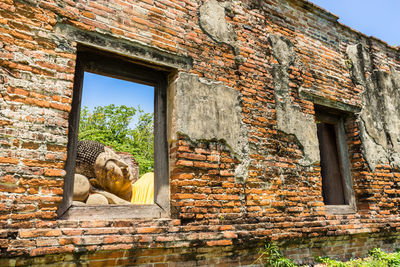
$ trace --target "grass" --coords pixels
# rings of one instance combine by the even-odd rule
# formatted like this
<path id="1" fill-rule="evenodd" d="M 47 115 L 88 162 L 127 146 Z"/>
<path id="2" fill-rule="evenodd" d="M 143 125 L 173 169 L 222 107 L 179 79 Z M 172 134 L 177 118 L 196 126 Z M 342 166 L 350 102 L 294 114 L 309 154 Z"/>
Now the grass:
<path id="1" fill-rule="evenodd" d="M 318 261 L 325 264 L 328 267 L 393 267 L 400 266 L 400 252 L 398 249 L 396 253 L 387 253 L 378 248 L 375 248 L 369 252 L 369 257 L 362 259 L 353 259 L 349 261 L 345 262 L 338 261 L 330 259 L 326 257 L 318 257 L 317 260 Z"/>
<path id="2" fill-rule="evenodd" d="M 327 257 L 317 257 L 316 260 L 318 262 L 323 266 L 330 267 L 400 267 L 400 249 L 397 249 L 395 253 L 387 253 L 383 251 L 379 248 L 375 248 L 370 251 L 368 257 L 361 259 L 353 259 L 349 261 L 345 262 L 334 260 Z M 274 243 L 269 243 L 265 245 L 260 254 L 260 257 L 255 261 L 260 261 L 264 266 L 269 267 L 300 267 L 296 264 L 291 260 L 286 258 L 280 253 L 279 249 Z"/>

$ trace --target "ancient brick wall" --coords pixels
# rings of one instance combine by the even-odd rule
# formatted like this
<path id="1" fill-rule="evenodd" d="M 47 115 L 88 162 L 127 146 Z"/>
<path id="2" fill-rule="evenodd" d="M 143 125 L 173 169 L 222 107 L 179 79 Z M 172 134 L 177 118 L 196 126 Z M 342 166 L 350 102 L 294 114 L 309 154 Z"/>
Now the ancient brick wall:
<path id="1" fill-rule="evenodd" d="M 111 265 L 180 263 L 190 265 L 245 265 L 255 262 L 262 243 L 271 240 L 278 242 L 288 255 L 300 262 L 309 262 L 317 255 L 341 256 L 347 258 L 364 255 L 374 245 L 393 251 L 399 244 L 399 199 L 400 164 L 399 111 L 400 61 L 399 50 L 338 23 L 335 16 L 305 1 L 299 0 L 246 0 L 222 1 L 210 0 L 70 1 L 0 0 L 0 235 L 0 265 L 26 265 L 48 263 L 60 260 Z M 168 110 L 169 174 L 170 210 L 163 218 L 96 220 L 89 218 L 78 221 L 58 218 L 57 212 L 63 196 L 68 139 L 68 119 L 71 111 L 77 51 L 82 44 L 146 64 L 169 68 Z M 322 181 L 315 121 L 315 106 L 325 106 L 345 113 L 345 131 L 355 203 L 353 212 L 330 212 L 322 197 Z"/>

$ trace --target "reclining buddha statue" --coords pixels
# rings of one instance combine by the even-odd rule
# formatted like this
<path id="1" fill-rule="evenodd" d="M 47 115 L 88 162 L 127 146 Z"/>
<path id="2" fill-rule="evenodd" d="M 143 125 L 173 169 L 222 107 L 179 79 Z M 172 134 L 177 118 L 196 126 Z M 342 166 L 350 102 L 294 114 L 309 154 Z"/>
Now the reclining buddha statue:
<path id="1" fill-rule="evenodd" d="M 106 198 L 109 204 L 154 204 L 154 173 L 147 173 L 137 180 L 138 174 L 137 162 L 132 163 L 126 160 L 111 149 L 100 142 L 88 140 L 80 140 L 77 145 L 77 150 L 75 174 L 75 185 L 87 183 L 86 178 L 89 182 L 89 194 L 99 194 Z M 83 187 L 74 186 L 74 200 L 82 201 L 82 192 L 79 193 L 80 197 L 77 196 L 79 191 L 81 191 Z"/>

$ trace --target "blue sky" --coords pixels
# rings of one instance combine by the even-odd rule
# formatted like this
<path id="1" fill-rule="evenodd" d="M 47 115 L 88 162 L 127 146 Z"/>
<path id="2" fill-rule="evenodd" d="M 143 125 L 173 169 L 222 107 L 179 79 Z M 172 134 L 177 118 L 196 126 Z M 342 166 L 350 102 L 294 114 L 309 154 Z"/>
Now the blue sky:
<path id="1" fill-rule="evenodd" d="M 399 31 L 400 25 L 400 0 L 309 0 L 309 1 L 318 5 L 336 15 L 339 16 L 339 21 L 369 36 L 374 36 L 386 42 L 390 45 L 396 46 L 400 46 L 400 35 Z"/>
<path id="2" fill-rule="evenodd" d="M 112 104 L 119 105 L 123 105 L 131 107 L 136 107 L 140 104 L 140 108 L 146 112 L 154 112 L 154 88 L 150 86 L 144 85 L 122 80 L 85 72 L 84 77 L 82 100 L 82 107 L 87 106 L 91 111 L 96 106 L 102 106 Z"/>

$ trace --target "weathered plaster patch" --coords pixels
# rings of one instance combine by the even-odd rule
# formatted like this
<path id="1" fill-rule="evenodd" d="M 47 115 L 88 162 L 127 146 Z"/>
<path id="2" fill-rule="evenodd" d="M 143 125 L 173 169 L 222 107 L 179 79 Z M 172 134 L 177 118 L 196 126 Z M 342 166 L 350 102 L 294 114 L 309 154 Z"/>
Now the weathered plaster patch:
<path id="1" fill-rule="evenodd" d="M 351 72 L 353 83 L 362 85 L 364 89 L 362 97 L 363 107 L 360 113 L 359 125 L 361 133 L 361 138 L 363 149 L 363 153 L 367 161 L 370 168 L 374 171 L 377 164 L 385 164 L 388 162 L 396 166 L 400 166 L 400 135 L 399 131 L 400 127 L 400 75 L 392 68 L 389 73 L 383 71 L 374 69 L 370 55 L 368 50 L 360 44 L 347 46 L 347 55 L 351 62 Z"/>
<path id="2" fill-rule="evenodd" d="M 361 115 L 358 124 L 360 129 L 360 133 L 363 149 L 363 153 L 368 163 L 368 164 L 372 170 L 375 170 L 376 165 L 384 163 L 388 160 L 388 156 L 386 151 L 384 147 L 383 146 L 378 144 L 373 137 L 369 134 L 367 129 L 366 124 L 362 119 Z"/>
<path id="3" fill-rule="evenodd" d="M 201 27 L 211 38 L 220 43 L 225 43 L 234 47 L 235 45 L 236 34 L 233 28 L 233 26 L 228 23 L 225 18 L 225 6 L 230 3 L 220 3 L 215 0 L 209 0 L 200 6 L 199 10 L 200 16 L 199 18 Z"/>
<path id="4" fill-rule="evenodd" d="M 215 41 L 218 43 L 223 43 L 229 45 L 232 49 L 235 56 L 234 59 L 236 64 L 240 65 L 246 62 L 248 60 L 240 54 L 240 41 L 237 40 L 237 35 L 234 29 L 233 25 L 229 24 L 226 20 L 226 15 L 233 17 L 236 13 L 243 14 L 243 10 L 239 5 L 233 12 L 233 6 L 231 1 L 219 2 L 215 0 L 209 0 L 200 6 L 199 11 L 199 23 L 202 30 Z"/>
<path id="5" fill-rule="evenodd" d="M 286 133 L 295 135 L 303 147 L 304 157 L 299 164 L 305 165 L 309 165 L 319 161 L 319 150 L 316 125 L 312 115 L 301 112 L 300 107 L 295 104 L 290 98 L 289 83 L 289 75 L 288 71 L 290 66 L 294 63 L 295 57 L 293 46 L 290 41 L 283 37 L 274 35 L 270 35 L 268 38 L 272 48 L 273 57 L 280 63 L 273 66 L 273 71 L 275 91 L 276 106 L 277 126 L 278 129 Z"/>
<path id="6" fill-rule="evenodd" d="M 173 132 L 179 132 L 188 136 L 193 140 L 224 140 L 235 155 L 242 161 L 237 168 L 235 175 L 244 179 L 247 179 L 247 168 L 250 162 L 247 129 L 242 120 L 240 101 L 240 93 L 224 85 L 220 82 L 210 82 L 193 74 L 180 73 L 171 88 L 170 93 L 170 97 L 174 104 L 174 113 L 169 121 L 174 129 Z M 171 139 L 177 138 L 170 134 Z"/>

